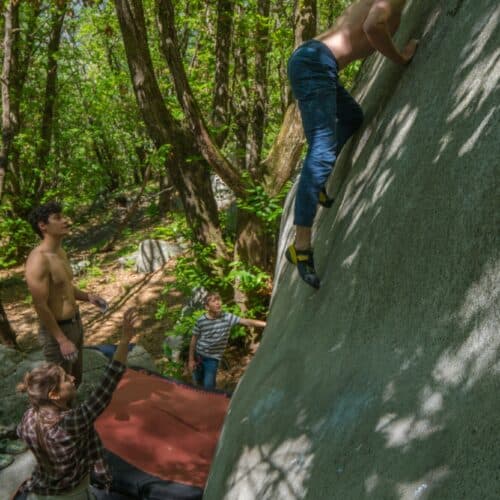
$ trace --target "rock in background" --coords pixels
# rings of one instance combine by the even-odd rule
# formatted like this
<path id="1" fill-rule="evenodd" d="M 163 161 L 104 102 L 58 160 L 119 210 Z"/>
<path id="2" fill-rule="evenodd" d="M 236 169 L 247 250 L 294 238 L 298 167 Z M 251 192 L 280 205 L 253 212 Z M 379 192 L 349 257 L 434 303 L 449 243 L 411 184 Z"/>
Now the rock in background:
<path id="1" fill-rule="evenodd" d="M 182 248 L 177 244 L 161 240 L 150 239 L 140 242 L 139 249 L 136 259 L 136 271 L 142 273 L 151 273 L 163 267 L 168 261 L 170 259 L 182 253 Z"/>
<path id="2" fill-rule="evenodd" d="M 500 497 L 499 449 L 500 381 L 500 269 L 499 204 L 500 6 L 498 0 L 409 0 L 395 43 L 401 48 L 411 36 L 422 39 L 412 64 L 402 68 L 377 55 L 364 65 L 356 92 L 366 115 L 364 127 L 343 151 L 328 189 L 337 199 L 333 208 L 319 212 L 314 235 L 315 256 L 323 287 L 317 292 L 303 283 L 282 255 L 291 237 L 291 211 L 284 215 L 276 278 L 277 283 L 266 328 L 258 351 L 233 396 L 205 493 L 204 500 L 377 499 L 493 500 Z"/>

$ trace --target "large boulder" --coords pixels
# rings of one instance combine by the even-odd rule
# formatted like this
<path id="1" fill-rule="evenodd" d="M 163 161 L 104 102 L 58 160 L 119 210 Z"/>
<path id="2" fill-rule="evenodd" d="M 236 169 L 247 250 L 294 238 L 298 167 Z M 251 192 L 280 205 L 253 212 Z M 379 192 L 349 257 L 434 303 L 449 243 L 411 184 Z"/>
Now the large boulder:
<path id="1" fill-rule="evenodd" d="M 140 273 L 151 273 L 161 268 L 172 258 L 182 253 L 182 248 L 177 243 L 173 243 L 161 240 L 151 239 L 147 239 L 140 243 L 138 252 L 136 256 L 136 270 Z"/>
<path id="2" fill-rule="evenodd" d="M 338 197 L 333 208 L 320 211 L 315 228 L 315 255 L 323 286 L 318 292 L 304 284 L 281 256 L 291 236 L 291 210 L 284 214 L 276 278 L 277 284 L 261 346 L 234 394 L 203 499 L 209 500 L 318 499 L 497 499 L 500 491 L 499 442 L 500 388 L 500 266 L 498 220 L 500 143 L 498 133 L 500 96 L 500 6 L 497 0 L 409 0 L 396 41 L 400 47 L 413 35 L 422 39 L 413 63 L 403 69 L 377 55 L 365 63 L 356 91 L 366 115 L 365 126 L 343 152 L 328 189 Z"/>

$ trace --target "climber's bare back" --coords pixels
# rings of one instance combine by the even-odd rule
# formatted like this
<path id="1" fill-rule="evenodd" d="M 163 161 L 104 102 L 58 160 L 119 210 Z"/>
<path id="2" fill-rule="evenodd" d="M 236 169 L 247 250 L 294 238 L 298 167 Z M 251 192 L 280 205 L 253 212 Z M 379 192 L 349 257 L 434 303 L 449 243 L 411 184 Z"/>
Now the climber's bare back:
<path id="1" fill-rule="evenodd" d="M 359 0 L 346 9 L 329 30 L 328 30 L 315 38 L 327 45 L 334 55 L 341 70 L 351 62 L 358 59 L 362 59 L 372 54 L 375 50 L 366 35 L 364 25 L 373 7 L 388 8 L 389 16 L 387 24 L 391 36 L 395 33 L 399 25 L 403 8 L 406 0 Z"/>

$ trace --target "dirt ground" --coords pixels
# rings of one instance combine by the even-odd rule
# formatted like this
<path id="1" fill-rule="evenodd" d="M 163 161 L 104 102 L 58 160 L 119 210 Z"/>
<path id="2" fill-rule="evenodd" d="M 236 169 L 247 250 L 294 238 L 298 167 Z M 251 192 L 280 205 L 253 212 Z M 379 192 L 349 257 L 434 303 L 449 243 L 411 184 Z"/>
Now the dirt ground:
<path id="1" fill-rule="evenodd" d="M 114 254 L 101 254 L 96 257 L 88 248 L 73 248 L 76 246 L 88 247 L 89 242 L 88 233 L 93 228 L 87 224 L 87 228 L 79 228 L 71 242 L 73 249 L 66 249 L 71 262 L 91 260 L 93 269 L 98 268 L 98 273 L 84 270 L 82 274 L 74 278 L 75 285 L 82 287 L 88 292 L 98 294 L 107 300 L 110 306 L 108 312 L 103 315 L 97 308 L 87 303 L 79 303 L 85 334 L 85 345 L 93 345 L 114 343 L 118 340 L 121 319 L 125 310 L 133 306 L 138 309 L 141 321 L 136 334 L 132 341 L 144 347 L 152 356 L 159 371 L 163 372 L 168 360 L 164 353 L 163 346 L 165 332 L 173 327 L 170 318 L 156 319 L 155 315 L 159 301 L 165 302 L 169 309 L 180 308 L 188 301 L 181 293 L 170 289 L 165 293 L 165 287 L 175 281 L 172 272 L 175 262 L 171 261 L 162 269 L 148 275 L 136 273 L 134 268 L 122 265 L 118 262 L 119 246 Z M 27 351 L 38 348 L 38 322 L 24 278 L 24 265 L 6 270 L 0 270 L 0 295 L 7 315 L 22 350 Z M 228 348 L 218 373 L 217 384 L 218 388 L 233 391 L 249 360 L 248 356 L 244 356 L 235 348 Z M 191 381 L 186 366 L 182 377 L 184 381 Z"/>

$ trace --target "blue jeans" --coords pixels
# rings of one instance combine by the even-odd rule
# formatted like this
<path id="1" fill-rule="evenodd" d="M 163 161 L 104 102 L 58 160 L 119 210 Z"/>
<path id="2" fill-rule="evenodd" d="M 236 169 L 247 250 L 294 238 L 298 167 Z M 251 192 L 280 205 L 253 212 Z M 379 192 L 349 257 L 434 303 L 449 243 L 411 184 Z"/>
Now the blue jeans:
<path id="1" fill-rule="evenodd" d="M 338 68 L 336 60 L 326 45 L 316 40 L 309 40 L 296 49 L 288 61 L 288 76 L 294 96 L 297 99 L 305 135 L 308 145 L 308 150 L 302 168 L 295 201 L 294 224 L 311 228 L 315 216 L 320 192 L 324 187 L 342 147 L 360 126 L 363 119 L 363 113 L 359 105 L 338 81 Z"/>
<path id="2" fill-rule="evenodd" d="M 194 383 L 198 385 L 202 385 L 206 389 L 215 389 L 216 377 L 217 370 L 218 368 L 219 360 L 201 355 L 197 353 L 196 356 L 196 360 L 197 364 L 195 369 L 193 372 L 193 379 Z"/>

